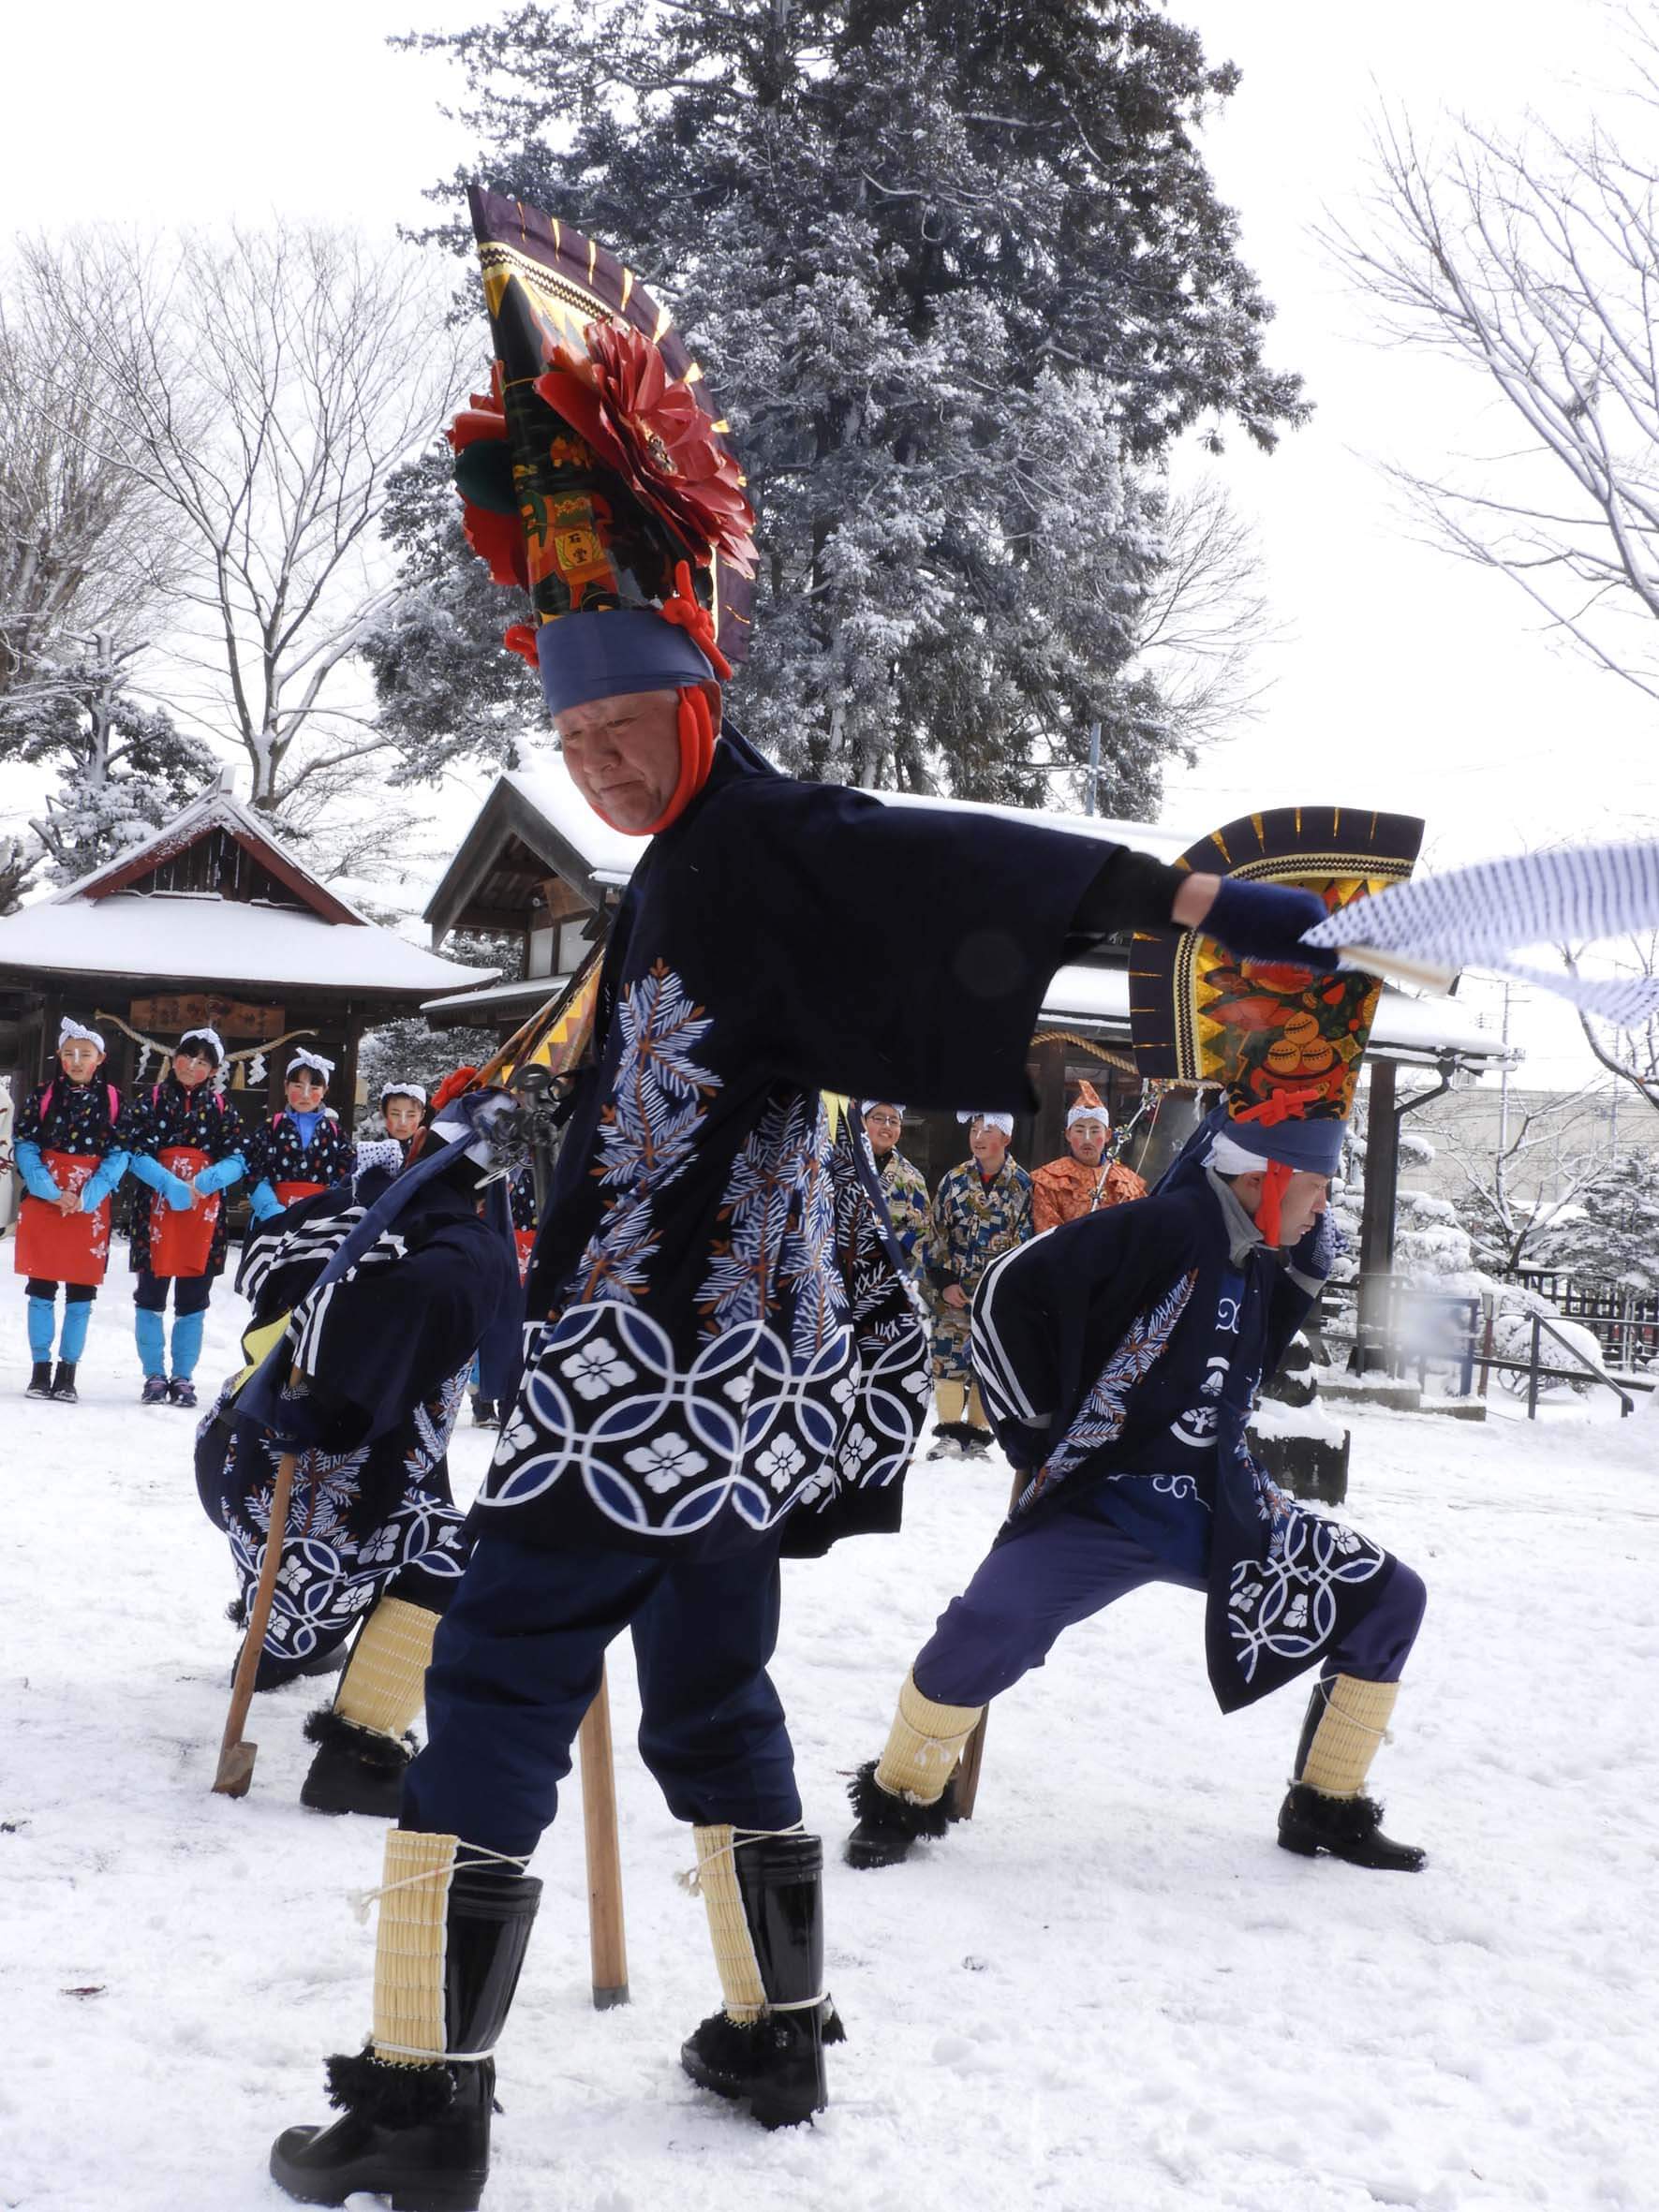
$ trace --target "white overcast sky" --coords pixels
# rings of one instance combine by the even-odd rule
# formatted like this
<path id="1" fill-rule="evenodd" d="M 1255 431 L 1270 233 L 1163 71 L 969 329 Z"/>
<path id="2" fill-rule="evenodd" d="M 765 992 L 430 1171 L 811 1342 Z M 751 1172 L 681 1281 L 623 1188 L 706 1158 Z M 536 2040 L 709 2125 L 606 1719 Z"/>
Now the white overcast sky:
<path id="1" fill-rule="evenodd" d="M 1404 347 L 1374 344 L 1365 312 L 1310 233 L 1321 213 L 1354 216 L 1366 192 L 1369 122 L 1385 97 L 1425 123 L 1463 111 L 1489 124 L 1518 122 L 1531 106 L 1570 125 L 1617 79 L 1616 15 L 1599 0 L 1393 0 L 1385 10 L 1334 7 L 1328 0 L 1174 0 L 1172 13 L 1201 30 L 1211 60 L 1237 59 L 1245 81 L 1205 145 L 1219 188 L 1240 213 L 1244 252 L 1278 308 L 1270 356 L 1305 375 L 1316 419 L 1265 460 L 1235 439 L 1222 466 L 1236 502 L 1259 526 L 1267 594 L 1285 636 L 1266 660 L 1275 680 L 1261 719 L 1171 782 L 1165 817 L 1200 832 L 1252 805 L 1319 799 L 1420 812 L 1429 819 L 1428 857 L 1441 864 L 1567 835 L 1626 833 L 1659 820 L 1659 756 L 1652 712 L 1635 693 L 1541 638 L 1518 591 L 1412 540 L 1375 465 L 1391 459 L 1431 470 L 1447 455 L 1490 446 L 1479 386 Z M 274 12 L 184 0 L 82 0 L 67 37 L 61 10 L 14 10 L 7 23 L 0 196 L 11 228 L 50 229 L 102 218 L 162 225 L 281 211 L 386 227 L 422 218 L 421 190 L 470 151 L 437 106 L 459 90 L 441 62 L 391 52 L 385 37 L 407 28 L 453 27 L 495 12 L 480 0 L 289 0 Z M 1590 1069 L 1565 1022 L 1535 1007 L 1518 1016 L 1533 1053 L 1528 1079 L 1576 1080 Z"/>

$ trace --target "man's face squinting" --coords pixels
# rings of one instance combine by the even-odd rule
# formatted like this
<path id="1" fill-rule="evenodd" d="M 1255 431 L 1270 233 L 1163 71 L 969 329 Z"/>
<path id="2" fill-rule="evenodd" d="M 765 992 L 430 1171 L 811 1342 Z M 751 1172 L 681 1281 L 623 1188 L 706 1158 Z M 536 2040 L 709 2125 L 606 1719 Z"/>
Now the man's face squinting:
<path id="1" fill-rule="evenodd" d="M 1067 1144 L 1073 1157 L 1090 1169 L 1098 1167 L 1104 1155 L 1108 1131 L 1104 1123 L 1087 1118 L 1069 1126 L 1066 1134 Z"/>
<path id="2" fill-rule="evenodd" d="M 666 812 L 679 780 L 678 696 L 673 691 L 648 691 L 588 702 L 563 710 L 556 720 L 566 765 L 580 793 L 590 806 L 615 828 L 633 833 L 643 833 Z"/>
<path id="3" fill-rule="evenodd" d="M 1281 1198 L 1280 1245 L 1286 1247 L 1294 1246 L 1319 1217 L 1326 1212 L 1328 1200 L 1329 1177 L 1304 1170 L 1293 1173 Z"/>

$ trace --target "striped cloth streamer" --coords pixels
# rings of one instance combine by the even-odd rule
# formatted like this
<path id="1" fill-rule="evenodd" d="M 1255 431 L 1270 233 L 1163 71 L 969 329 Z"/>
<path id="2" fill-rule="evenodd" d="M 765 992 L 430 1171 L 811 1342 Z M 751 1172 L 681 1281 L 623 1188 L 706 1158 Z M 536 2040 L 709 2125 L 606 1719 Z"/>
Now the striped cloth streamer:
<path id="1" fill-rule="evenodd" d="M 1542 943 L 1581 943 L 1659 929 L 1659 840 L 1635 843 L 1579 847 L 1499 859 L 1388 888 L 1344 908 L 1305 933 L 1304 942 L 1328 949 L 1368 946 L 1445 966 L 1477 965 L 1550 992 L 1619 1026 L 1637 1026 L 1659 1015 L 1659 976 L 1612 980 L 1590 979 L 1516 964 L 1516 950 Z"/>

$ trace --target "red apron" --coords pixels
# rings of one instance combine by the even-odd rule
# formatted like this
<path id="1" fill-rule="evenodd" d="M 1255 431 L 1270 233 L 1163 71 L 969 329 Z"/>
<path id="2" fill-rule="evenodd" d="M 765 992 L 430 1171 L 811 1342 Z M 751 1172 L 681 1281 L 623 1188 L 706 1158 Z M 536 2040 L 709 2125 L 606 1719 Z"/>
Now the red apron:
<path id="1" fill-rule="evenodd" d="M 107 1268 L 111 1220 L 111 1202 L 107 1197 L 94 1213 L 61 1214 L 55 1205 L 32 1195 L 23 1196 L 15 1240 L 15 1270 L 19 1274 L 40 1280 L 96 1287 L 102 1283 Z M 97 1157 L 43 1151 L 42 1162 L 60 1188 L 78 1195 L 102 1163 Z"/>
<path id="2" fill-rule="evenodd" d="M 537 1232 L 532 1229 L 515 1229 L 513 1234 L 518 1259 L 519 1275 L 521 1285 L 526 1280 Z"/>
<path id="3" fill-rule="evenodd" d="M 198 1200 L 188 1211 L 175 1211 L 159 1192 L 152 1197 L 150 1222 L 150 1274 L 160 1278 L 198 1278 L 207 1274 L 221 1200 L 218 1194 Z M 179 1145 L 163 1148 L 158 1155 L 159 1164 L 183 1180 L 190 1181 L 211 1163 L 206 1150 Z"/>
<path id="4" fill-rule="evenodd" d="M 279 1182 L 274 1187 L 279 1202 L 285 1209 L 300 1201 L 320 1193 L 329 1187 L 314 1182 Z"/>

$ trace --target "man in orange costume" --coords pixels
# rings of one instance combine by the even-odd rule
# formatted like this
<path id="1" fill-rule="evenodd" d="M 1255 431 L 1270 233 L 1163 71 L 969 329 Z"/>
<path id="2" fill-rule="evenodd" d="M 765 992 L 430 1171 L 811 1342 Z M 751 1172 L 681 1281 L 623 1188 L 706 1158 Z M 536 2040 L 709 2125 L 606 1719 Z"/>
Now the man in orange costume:
<path id="1" fill-rule="evenodd" d="M 1145 1197 L 1147 1188 L 1139 1175 L 1104 1158 L 1110 1132 L 1109 1112 L 1089 1082 L 1083 1082 L 1066 1120 L 1067 1155 L 1034 1172 L 1032 1182 L 1034 1230 L 1038 1234 L 1095 1211 Z"/>

